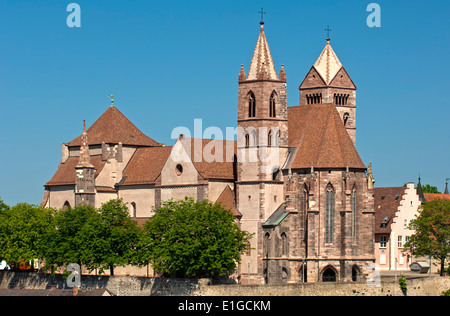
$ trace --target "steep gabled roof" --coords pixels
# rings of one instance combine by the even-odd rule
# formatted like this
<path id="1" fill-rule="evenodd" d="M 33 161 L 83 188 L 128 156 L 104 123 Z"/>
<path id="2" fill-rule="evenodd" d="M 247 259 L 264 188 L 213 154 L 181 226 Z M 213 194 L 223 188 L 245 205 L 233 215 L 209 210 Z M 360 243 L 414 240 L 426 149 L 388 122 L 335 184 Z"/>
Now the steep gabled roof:
<path id="1" fill-rule="evenodd" d="M 391 232 L 391 228 L 392 220 L 395 216 L 395 214 L 399 208 L 402 197 L 405 193 L 406 187 L 386 187 L 382 188 L 373 188 L 374 195 L 375 217 L 375 233 L 382 234 L 388 234 Z M 383 221 L 385 225 L 382 226 Z"/>
<path id="2" fill-rule="evenodd" d="M 336 109 L 335 105 L 331 104 L 316 104 L 312 105 L 305 105 L 288 108 L 289 147 L 296 147 L 289 164 L 284 168 L 301 169 L 314 167 L 321 168 L 342 168 L 367 169 L 362 161 Z"/>
<path id="3" fill-rule="evenodd" d="M 143 184 L 154 184 L 161 172 L 171 152 L 172 147 L 144 147 L 142 148 L 138 148 L 129 162 L 122 175 L 122 180 L 119 185 L 122 186 L 138 185 Z"/>
<path id="4" fill-rule="evenodd" d="M 102 142 L 115 144 L 122 143 L 123 145 L 152 147 L 153 146 L 162 146 L 162 145 L 144 134 L 132 123 L 115 107 L 109 107 L 94 123 L 87 131 L 87 135 L 90 145 L 98 145 L 104 143 Z M 67 143 L 68 146 L 80 146 L 82 142 L 82 135 Z"/>

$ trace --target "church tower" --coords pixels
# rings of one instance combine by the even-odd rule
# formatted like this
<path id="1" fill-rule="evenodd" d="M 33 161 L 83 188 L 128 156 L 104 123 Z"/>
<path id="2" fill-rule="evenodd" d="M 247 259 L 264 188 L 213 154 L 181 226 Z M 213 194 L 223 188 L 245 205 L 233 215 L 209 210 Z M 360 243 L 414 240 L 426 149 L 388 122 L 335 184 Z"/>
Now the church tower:
<path id="1" fill-rule="evenodd" d="M 240 272 L 243 278 L 248 278 L 248 283 L 263 283 L 262 250 L 262 242 L 263 238 L 261 225 L 283 201 L 283 185 L 281 171 L 282 167 L 286 160 L 288 152 L 288 126 L 286 88 L 286 75 L 283 64 L 278 76 L 264 31 L 264 22 L 261 22 L 259 35 L 247 75 L 242 64 L 239 76 L 237 161 L 237 202 L 239 210 L 243 215 L 241 228 L 255 234 L 252 240 L 249 253 L 243 259 Z"/>
<path id="2" fill-rule="evenodd" d="M 96 173 L 95 167 L 91 164 L 88 140 L 85 122 L 84 120 L 83 127 L 83 132 L 81 138 L 81 143 L 79 157 L 79 161 L 75 169 L 76 174 L 75 195 L 75 206 L 83 204 L 90 205 L 95 208 L 95 171 Z"/>
<path id="3" fill-rule="evenodd" d="M 315 63 L 312 67 L 299 88 L 300 92 L 300 106 L 304 105 L 313 104 L 331 103 L 335 105 L 350 137 L 355 145 L 356 141 L 356 87 L 334 51 L 330 43 L 330 38 L 327 38 L 326 46 Z"/>

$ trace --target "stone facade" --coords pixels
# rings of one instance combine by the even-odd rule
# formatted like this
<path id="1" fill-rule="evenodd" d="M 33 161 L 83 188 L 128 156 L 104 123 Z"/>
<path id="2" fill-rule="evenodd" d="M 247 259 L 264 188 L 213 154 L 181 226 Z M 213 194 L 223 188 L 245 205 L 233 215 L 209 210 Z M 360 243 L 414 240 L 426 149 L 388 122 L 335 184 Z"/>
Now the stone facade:
<path id="1" fill-rule="evenodd" d="M 374 249 L 374 224 L 373 177 L 362 161 L 355 147 L 356 131 L 356 88 L 334 52 L 328 40 L 324 50 L 300 86 L 300 106 L 288 107 L 286 88 L 287 78 L 283 65 L 277 74 L 264 30 L 263 22 L 248 73 L 242 64 L 239 76 L 237 115 L 237 141 L 226 141 L 188 138 L 181 134 L 173 146 L 165 146 L 144 135 L 113 105 L 87 130 L 84 125 L 83 135 L 62 146 L 62 160 L 56 173 L 47 184 L 42 206 L 58 208 L 86 203 L 98 207 L 110 199 L 121 198 L 129 205 L 130 217 L 143 222 L 152 216 L 154 208 L 171 199 L 183 199 L 187 196 L 196 200 L 225 201 L 242 229 L 254 234 L 234 277 L 243 284 L 265 284 L 334 281 L 358 281 L 366 278 L 368 266 L 375 262 Z"/>

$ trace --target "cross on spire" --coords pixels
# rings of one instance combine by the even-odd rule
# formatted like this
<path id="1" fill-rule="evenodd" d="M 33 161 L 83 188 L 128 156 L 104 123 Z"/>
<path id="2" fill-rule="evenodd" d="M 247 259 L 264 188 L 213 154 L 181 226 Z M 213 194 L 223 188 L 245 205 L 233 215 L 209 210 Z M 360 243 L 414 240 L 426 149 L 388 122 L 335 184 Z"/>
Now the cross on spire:
<path id="1" fill-rule="evenodd" d="M 262 11 L 257 12 L 261 14 L 261 20 L 260 24 L 264 24 L 263 17 L 264 19 L 264 14 L 266 14 L 266 11 L 265 13 L 262 7 L 261 10 Z"/>
<path id="2" fill-rule="evenodd" d="M 327 41 L 331 40 L 330 39 L 330 31 L 331 33 L 332 29 L 331 30 L 329 24 L 325 30 L 327 33 Z"/>

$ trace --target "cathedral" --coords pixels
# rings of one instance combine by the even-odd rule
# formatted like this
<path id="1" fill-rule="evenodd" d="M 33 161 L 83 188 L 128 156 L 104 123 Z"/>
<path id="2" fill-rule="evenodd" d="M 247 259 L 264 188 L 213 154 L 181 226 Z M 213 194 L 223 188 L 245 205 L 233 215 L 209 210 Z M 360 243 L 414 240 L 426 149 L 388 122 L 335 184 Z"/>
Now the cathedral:
<path id="1" fill-rule="evenodd" d="M 128 204 L 131 217 L 140 224 L 151 217 L 154 208 L 171 199 L 183 199 L 187 196 L 199 200 L 207 199 L 231 210 L 242 229 L 254 234 L 234 277 L 242 284 L 278 284 L 282 283 L 359 281 L 368 278 L 369 266 L 375 262 L 374 247 L 374 217 L 373 178 L 370 166 L 366 167 L 356 149 L 356 87 L 334 51 L 328 37 L 325 47 L 299 87 L 299 105 L 287 107 L 286 78 L 284 64 L 277 73 L 264 30 L 264 22 L 260 22 L 259 34 L 248 71 L 242 65 L 238 76 L 237 141 L 226 140 L 189 138 L 181 134 L 172 146 L 166 146 L 145 135 L 112 104 L 88 129 L 84 123 L 82 135 L 62 145 L 62 159 L 53 177 L 46 183 L 42 205 L 59 209 L 86 203 L 97 208 L 110 199 L 121 198 Z"/>

